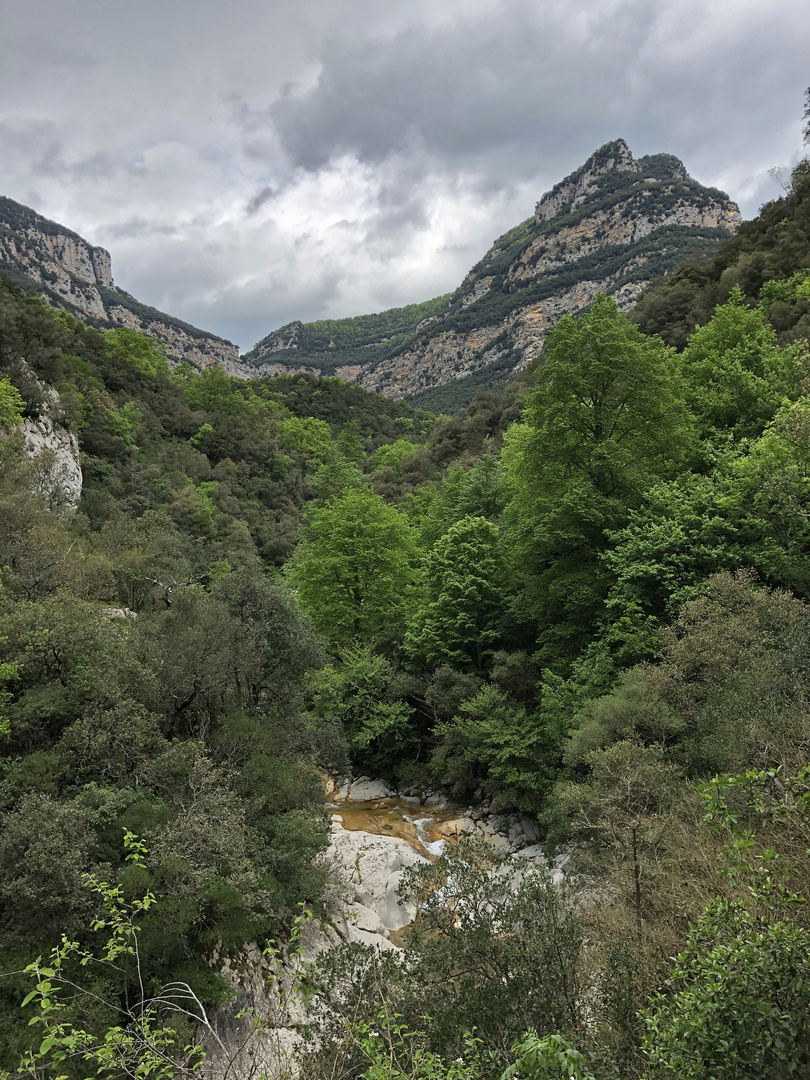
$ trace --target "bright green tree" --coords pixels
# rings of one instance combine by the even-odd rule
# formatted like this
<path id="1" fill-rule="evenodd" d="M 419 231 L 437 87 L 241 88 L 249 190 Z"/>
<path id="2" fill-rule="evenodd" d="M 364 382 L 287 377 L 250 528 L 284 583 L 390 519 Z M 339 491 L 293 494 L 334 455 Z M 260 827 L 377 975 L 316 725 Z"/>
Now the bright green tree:
<path id="1" fill-rule="evenodd" d="M 367 645 L 347 650 L 340 664 L 327 666 L 313 676 L 311 682 L 314 695 L 314 711 L 322 721 L 338 720 L 342 727 L 351 749 L 377 768 L 391 763 L 384 758 L 401 747 L 410 717 L 410 710 L 405 702 L 397 699 L 393 686 L 394 671 L 390 662 L 384 657 L 374 653 Z"/>
<path id="2" fill-rule="evenodd" d="M 317 461 L 322 462 L 327 458 L 332 441 L 329 425 L 324 421 L 311 416 L 305 417 L 297 417 L 293 416 L 282 423 L 282 443 L 285 449 L 304 455 Z"/>
<path id="3" fill-rule="evenodd" d="M 154 338 L 125 327 L 105 331 L 104 342 L 106 351 L 112 357 L 123 360 L 145 375 L 154 375 L 158 372 L 168 373 L 169 367 L 165 352 Z"/>
<path id="4" fill-rule="evenodd" d="M 597 557 L 607 547 L 607 530 L 620 528 L 654 482 L 676 472 L 690 443 L 690 427 L 682 397 L 674 355 L 658 339 L 645 337 L 620 313 L 614 301 L 600 293 L 589 313 L 581 318 L 564 317 L 549 334 L 546 342 L 547 361 L 528 403 L 523 424 L 512 426 L 507 442 L 506 459 L 512 494 L 505 516 L 506 542 L 515 578 L 521 585 L 519 611 L 539 623 L 541 652 L 551 662 L 582 646 L 600 613 L 607 579 Z"/>
<path id="5" fill-rule="evenodd" d="M 810 545 L 810 398 L 803 396 L 793 402 L 785 401 L 760 438 L 751 445 L 750 452 L 736 462 L 737 483 L 744 493 L 751 520 L 760 527 L 761 537 L 753 552 L 750 540 L 747 545 L 755 565 L 770 580 L 790 587 L 800 594 L 806 595 L 810 584 L 807 558 Z"/>
<path id="6" fill-rule="evenodd" d="M 376 470 L 388 467 L 394 470 L 396 474 L 401 476 L 405 459 L 418 448 L 408 438 L 400 438 L 396 442 L 379 447 L 375 452 L 371 460 L 372 467 Z"/>
<path id="7" fill-rule="evenodd" d="M 498 623 L 503 603 L 503 570 L 498 544 L 498 529 L 483 517 L 468 517 L 456 523 L 440 538 L 427 558 L 425 572 L 425 601 L 415 612 L 406 639 L 406 646 L 411 653 L 431 666 L 446 663 L 462 670 L 482 672 L 498 639 Z"/>
<path id="8" fill-rule="evenodd" d="M 245 409 L 245 400 L 236 390 L 239 381 L 232 379 L 219 365 L 211 365 L 198 374 L 195 370 L 186 370 L 176 377 L 182 381 L 184 397 L 191 408 L 226 415 L 233 416 Z"/>
<path id="9" fill-rule="evenodd" d="M 347 490 L 326 503 L 311 509 L 307 516 L 304 536 L 288 566 L 287 572 L 302 609 L 322 635 L 335 646 L 346 646 L 358 642 L 374 644 L 395 639 L 403 630 L 417 573 L 416 566 L 417 552 L 408 521 L 381 498 L 366 490 Z"/>
<path id="10" fill-rule="evenodd" d="M 466 517 L 480 516 L 496 522 L 502 513 L 506 498 L 506 478 L 499 459 L 486 443 L 482 455 L 469 464 L 456 464 L 446 471 L 438 488 L 421 487 L 405 501 L 406 510 L 419 525 L 420 541 L 427 550 L 455 523 Z"/>
<path id="11" fill-rule="evenodd" d="M 487 792 L 506 794 L 513 803 L 526 809 L 537 809 L 550 786 L 549 771 L 546 760 L 550 749 L 547 734 L 536 716 L 527 714 L 525 707 L 510 699 L 499 687 L 491 683 L 486 685 L 472 698 L 462 703 L 457 714 L 451 720 L 437 725 L 435 734 L 441 740 L 432 760 L 433 771 L 459 800 L 470 799 L 478 787 Z"/>
<path id="12" fill-rule="evenodd" d="M 736 437 L 759 434 L 786 396 L 797 396 L 799 388 L 793 376 L 794 351 L 777 347 L 775 330 L 765 321 L 762 311 L 748 307 L 739 286 L 735 286 L 728 303 L 717 307 L 711 321 L 692 335 L 680 360 L 689 407 L 697 419 L 704 437 L 711 438 L 718 431 L 732 431 Z"/>
<path id="13" fill-rule="evenodd" d="M 25 403 L 17 388 L 6 378 L 1 378 L 0 383 L 0 427 L 15 425 L 22 420 Z"/>
<path id="14" fill-rule="evenodd" d="M 734 472 L 735 460 L 711 474 L 684 473 L 674 480 L 661 481 L 648 491 L 643 507 L 631 512 L 627 525 L 610 534 L 611 546 L 603 553 L 602 564 L 613 580 L 606 602 L 607 632 L 613 655 L 622 665 L 656 654 L 659 644 L 658 632 L 665 617 L 678 609 L 683 602 L 698 592 L 709 575 L 725 569 L 734 569 L 751 560 L 752 549 L 760 544 L 765 523 L 761 520 L 745 522 L 744 486 Z"/>
<path id="15" fill-rule="evenodd" d="M 362 462 L 365 457 L 365 450 L 362 438 L 360 434 L 359 421 L 355 420 L 349 420 L 343 425 L 336 441 L 337 448 L 342 456 L 347 461 L 357 463 Z"/>

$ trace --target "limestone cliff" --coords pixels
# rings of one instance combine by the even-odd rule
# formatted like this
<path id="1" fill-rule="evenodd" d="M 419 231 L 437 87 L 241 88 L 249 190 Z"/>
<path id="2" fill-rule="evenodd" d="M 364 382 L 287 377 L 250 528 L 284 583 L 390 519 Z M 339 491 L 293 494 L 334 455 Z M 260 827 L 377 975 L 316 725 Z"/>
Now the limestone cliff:
<path id="1" fill-rule="evenodd" d="M 39 380 L 29 366 L 22 362 L 26 381 L 36 388 L 36 406 L 28 410 L 27 417 L 11 430 L 0 428 L 0 436 L 19 438 L 22 451 L 36 463 L 31 479 L 35 489 L 44 495 L 52 510 L 69 512 L 78 506 L 81 498 L 83 478 L 80 463 L 78 440 L 64 414 L 60 397 L 56 389 Z"/>
<path id="2" fill-rule="evenodd" d="M 68 311 L 84 321 L 103 329 L 124 326 L 149 334 L 160 342 L 171 362 L 187 361 L 200 369 L 217 363 L 235 374 L 240 374 L 238 349 L 233 344 L 140 303 L 113 283 L 110 254 L 105 249 L 91 245 L 79 235 L 8 198 L 0 197 L 0 270 L 22 287 L 35 292 L 51 305 Z"/>
<path id="3" fill-rule="evenodd" d="M 82 481 L 77 437 L 67 426 L 58 420 L 58 394 L 49 387 L 46 405 L 37 418 L 23 421 L 20 427 L 26 453 L 38 462 L 38 487 L 46 496 L 53 507 L 65 506 L 71 508 L 77 507 L 81 499 Z"/>
<path id="4" fill-rule="evenodd" d="M 309 329 L 317 324 L 292 323 L 267 337 L 242 359 L 260 375 L 302 370 L 333 374 L 389 396 L 415 398 L 427 406 L 468 400 L 479 385 L 493 385 L 505 380 L 540 353 L 547 330 L 563 315 L 586 309 L 600 290 L 612 294 L 622 309 L 630 308 L 648 280 L 667 272 L 693 252 L 709 251 L 736 229 L 740 219 L 738 208 L 722 192 L 697 184 L 677 158 L 664 154 L 635 159 L 623 139 L 602 146 L 586 163 L 540 198 L 533 216 L 500 238 L 454 293 L 431 302 L 432 310 L 407 333 L 353 343 L 349 331 L 356 320 L 335 321 L 330 342 Z"/>
<path id="5" fill-rule="evenodd" d="M 217 363 L 230 374 L 246 378 L 298 373 L 334 375 L 390 397 L 406 397 L 431 408 L 452 408 L 469 400 L 479 386 L 501 385 L 541 352 L 546 333 L 562 315 L 586 310 L 599 290 L 613 295 L 621 308 L 630 308 L 648 280 L 668 272 L 693 252 L 709 252 L 739 225 L 739 211 L 723 192 L 697 184 L 677 158 L 662 154 L 635 159 L 623 139 L 606 144 L 538 201 L 533 216 L 500 237 L 454 292 L 423 303 L 348 319 L 292 322 L 269 334 L 241 359 L 234 345 L 142 304 L 113 284 L 109 253 L 10 199 L 0 198 L 0 271 L 53 304 L 100 328 L 126 326 L 149 334 L 159 340 L 173 364 L 185 360 L 200 369 Z"/>

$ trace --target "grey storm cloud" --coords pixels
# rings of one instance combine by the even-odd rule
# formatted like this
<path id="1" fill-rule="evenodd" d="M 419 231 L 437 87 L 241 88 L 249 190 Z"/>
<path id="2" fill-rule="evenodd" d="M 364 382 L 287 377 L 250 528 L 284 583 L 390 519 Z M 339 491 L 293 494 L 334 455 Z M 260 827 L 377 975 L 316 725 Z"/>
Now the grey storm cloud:
<path id="1" fill-rule="evenodd" d="M 259 211 L 263 205 L 273 198 L 275 191 L 271 186 L 265 185 L 262 189 L 249 199 L 246 208 L 247 215 L 252 215 Z"/>
<path id="2" fill-rule="evenodd" d="M 618 136 L 664 145 L 674 133 L 684 154 L 716 138 L 724 147 L 737 141 L 739 152 L 747 152 L 744 124 L 773 114 L 778 100 L 798 117 L 797 87 L 808 74 L 805 48 L 809 35 L 764 7 L 740 5 L 739 21 L 724 20 L 712 27 L 702 4 L 683 4 L 681 20 L 673 17 L 673 5 L 636 0 L 591 5 L 588 18 L 577 18 L 570 4 L 505 3 L 476 20 L 439 29 L 411 25 L 389 40 L 372 43 L 346 37 L 331 49 L 316 84 L 303 91 L 288 87 L 270 111 L 282 144 L 295 165 L 316 171 L 337 155 L 352 154 L 374 165 L 393 156 L 425 156 L 437 170 L 467 169 L 483 183 L 508 184 L 510 180 L 571 167 L 602 141 Z"/>
<path id="3" fill-rule="evenodd" d="M 444 163 L 485 161 L 492 150 L 515 144 L 526 146 L 533 157 L 532 139 L 541 130 L 551 146 L 567 139 L 574 112 L 569 96 L 574 73 L 567 67 L 561 13 L 508 4 L 502 11 L 460 27 L 446 27 L 435 33 L 424 27 L 408 27 L 394 38 L 369 48 L 354 40 L 343 41 L 331 51 L 316 85 L 302 93 L 289 88 L 271 110 L 283 143 L 295 162 L 310 170 L 322 167 L 334 154 L 355 153 L 363 160 L 376 163 L 392 154 L 426 153 Z M 581 69 L 604 65 L 604 47 L 595 51 L 593 31 L 587 31 L 578 43 Z M 587 99 L 589 86 L 580 82 L 575 91 L 578 99 Z M 620 39 L 623 53 L 633 46 Z"/>
<path id="4" fill-rule="evenodd" d="M 32 0 L 22 5 L 0 0 L 0 191 L 112 249 L 115 280 L 138 298 L 247 346 L 286 321 L 362 313 L 424 299 L 453 289 L 496 236 L 528 216 L 540 195 L 606 140 L 623 136 L 635 153 L 675 153 L 700 181 L 727 189 L 748 215 L 779 191 L 766 174 L 771 165 L 788 165 L 800 155 L 802 94 L 810 79 L 810 25 L 803 0 L 538 0 L 306 0 L 235 0 L 226 8 L 217 0 Z"/>

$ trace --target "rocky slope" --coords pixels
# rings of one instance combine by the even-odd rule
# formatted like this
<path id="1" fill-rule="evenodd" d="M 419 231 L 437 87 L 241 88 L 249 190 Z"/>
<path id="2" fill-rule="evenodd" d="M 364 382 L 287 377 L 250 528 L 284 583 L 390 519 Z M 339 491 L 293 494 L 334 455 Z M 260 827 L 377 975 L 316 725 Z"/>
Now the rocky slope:
<path id="1" fill-rule="evenodd" d="M 666 273 L 691 253 L 711 250 L 740 224 L 739 209 L 723 193 L 695 182 L 678 159 L 664 154 L 635 159 L 623 139 L 604 145 L 583 165 L 541 198 L 532 217 L 501 237 L 451 296 L 432 301 L 433 310 L 408 333 L 360 342 L 354 347 L 310 333 L 311 324 L 292 323 L 262 340 L 243 360 L 259 374 L 304 371 L 334 374 L 391 397 L 409 397 L 427 405 L 457 405 L 470 398 L 478 386 L 502 383 L 540 352 L 546 332 L 563 315 L 584 310 L 600 290 L 613 295 L 622 309 L 629 308 L 650 278 Z M 356 320 L 340 320 L 333 325 L 339 329 Z"/>
<path id="2" fill-rule="evenodd" d="M 200 1076 L 205 1080 L 252 1080 L 260 1074 L 271 1080 L 294 1079 L 306 1041 L 301 1033 L 310 1025 L 316 1036 L 330 1007 L 326 1001 L 308 1001 L 302 991 L 302 972 L 328 950 L 347 943 L 388 951 L 401 949 L 401 933 L 418 915 L 414 899 L 398 895 L 405 871 L 436 857 L 445 844 L 469 835 L 491 844 L 506 860 L 495 873 L 507 872 L 514 879 L 536 872 L 555 885 L 562 884 L 569 853 L 563 852 L 549 862 L 537 842 L 539 831 L 536 821 L 519 814 L 498 813 L 491 804 L 476 808 L 454 808 L 436 793 L 424 799 L 392 791 L 385 783 L 362 777 L 339 784 L 327 779 L 326 788 L 333 809 L 330 844 L 324 856 L 331 883 L 326 899 L 326 918 L 307 921 L 301 937 L 287 958 L 263 952 L 255 945 L 247 947 L 237 961 L 225 961 L 222 974 L 235 993 L 233 1000 L 212 1012 L 209 1025 L 198 1032 L 207 1057 Z"/>
<path id="3" fill-rule="evenodd" d="M 100 328 L 123 326 L 146 333 L 158 339 L 172 362 L 188 361 L 200 369 L 215 363 L 235 374 L 239 373 L 239 354 L 235 345 L 140 303 L 113 283 L 110 255 L 105 249 L 91 245 L 79 235 L 8 198 L 0 197 L 0 273 L 5 273 L 18 285 L 39 295 L 49 304 L 72 313 L 84 321 Z"/>
<path id="4" fill-rule="evenodd" d="M 405 397 L 432 408 L 450 409 L 469 401 L 479 386 L 501 385 L 539 354 L 547 331 L 563 314 L 583 311 L 601 290 L 614 296 L 622 309 L 630 308 L 648 280 L 668 272 L 694 251 L 709 251 L 737 228 L 739 209 L 721 192 L 696 183 L 677 158 L 664 154 L 635 159 L 623 140 L 604 145 L 582 166 L 541 198 L 533 216 L 502 236 L 453 293 L 423 303 L 350 319 L 290 323 L 268 335 L 240 359 L 236 346 L 145 305 L 114 285 L 109 253 L 10 199 L 0 197 L 0 271 L 52 304 L 100 328 L 127 326 L 158 338 L 172 363 L 187 360 L 199 369 L 217 363 L 230 374 L 248 378 L 300 372 L 336 376 L 392 398 Z"/>
<path id="5" fill-rule="evenodd" d="M 71 431 L 68 423 L 62 420 L 59 395 L 54 388 L 40 384 L 42 388 L 43 403 L 36 417 L 24 420 L 20 425 L 19 432 L 22 437 L 25 453 L 38 461 L 37 478 L 37 489 L 47 497 L 52 510 L 62 507 L 75 509 L 80 502 L 82 490 L 82 477 L 77 436 Z"/>

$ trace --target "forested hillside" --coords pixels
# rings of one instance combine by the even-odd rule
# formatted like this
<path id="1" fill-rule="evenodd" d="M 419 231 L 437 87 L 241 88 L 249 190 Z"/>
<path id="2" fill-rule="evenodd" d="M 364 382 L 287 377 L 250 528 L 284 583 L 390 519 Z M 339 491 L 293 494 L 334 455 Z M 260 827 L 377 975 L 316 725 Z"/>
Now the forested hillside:
<path id="1" fill-rule="evenodd" d="M 810 264 L 810 207 L 800 191 L 806 187 L 808 166 L 805 160 L 794 172 L 785 196 L 767 204 L 755 219 L 743 223 L 733 238 L 723 243 L 713 258 L 691 258 L 667 278 L 654 283 L 637 304 L 632 317 L 646 333 L 658 333 L 669 344 L 682 348 L 696 327 L 708 321 L 716 305 L 726 301 L 735 285 L 740 287 L 748 303 L 755 304 L 761 299 L 781 344 L 807 338 L 810 333 L 810 303 L 800 269 Z"/>
<path id="2" fill-rule="evenodd" d="M 419 325 L 448 306 L 450 298 L 449 294 L 425 302 L 392 309 L 379 313 L 346 318 L 317 320 L 309 323 L 295 322 L 282 327 L 261 340 L 242 358 L 246 364 L 272 360 L 272 352 L 285 352 L 295 349 L 295 363 L 305 365 L 327 375 L 334 375 L 340 367 L 356 364 L 367 365 L 378 358 L 395 352 L 408 340 Z"/>
<path id="3" fill-rule="evenodd" d="M 16 973 L 67 935 L 88 949 L 98 946 L 99 893 L 82 886 L 83 874 L 118 884 L 128 900 L 152 889 L 158 901 L 143 920 L 141 946 L 157 986 L 182 978 L 208 1006 L 225 997 L 219 965 L 249 941 L 289 932 L 299 900 L 317 910 L 324 880 L 314 858 L 326 841 L 319 770 L 380 776 L 399 787 L 444 791 L 464 805 L 493 800 L 537 816 L 547 842 L 571 851 L 572 893 L 490 872 L 495 855 L 460 845 L 419 878 L 423 909 L 399 962 L 352 946 L 315 985 L 332 998 L 338 1027 L 309 1067 L 313 1076 L 477 1078 L 506 1076 L 732 1080 L 810 1075 L 810 928 L 806 898 L 810 882 L 810 349 L 808 345 L 810 168 L 797 167 L 790 190 L 708 260 L 692 263 L 647 292 L 632 321 L 603 293 L 582 317 L 563 316 L 547 336 L 544 361 L 526 384 L 480 394 L 456 417 L 434 416 L 331 379 L 297 376 L 242 382 L 217 369 L 170 368 L 152 341 L 123 329 L 102 334 L 2 286 L 0 497 L 0 731 L 0 919 L 3 969 Z M 67 513 L 47 481 L 47 460 L 26 457 L 16 426 L 43 407 L 43 384 L 58 388 L 64 422 L 79 432 L 85 488 L 77 513 Z M 0 981 L 0 1068 L 12 1069 L 33 1041 L 18 1006 L 30 982 L 21 974 Z M 65 1023 L 104 1027 L 91 999 L 76 999 L 63 1014 Z M 75 1061 L 49 1073 L 51 1044 L 40 1050 L 39 1075 L 86 1076 Z M 134 969 L 126 962 L 102 995 L 125 994 Z M 142 856 L 120 846 L 124 829 L 146 843 Z"/>

